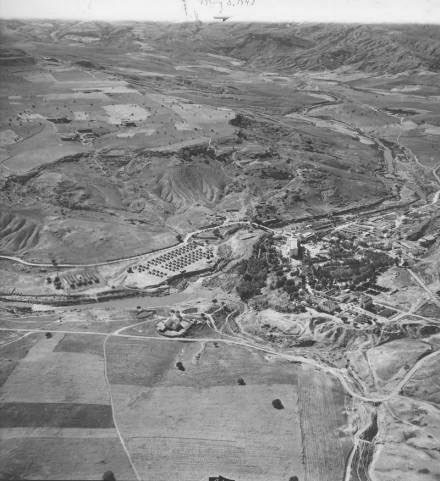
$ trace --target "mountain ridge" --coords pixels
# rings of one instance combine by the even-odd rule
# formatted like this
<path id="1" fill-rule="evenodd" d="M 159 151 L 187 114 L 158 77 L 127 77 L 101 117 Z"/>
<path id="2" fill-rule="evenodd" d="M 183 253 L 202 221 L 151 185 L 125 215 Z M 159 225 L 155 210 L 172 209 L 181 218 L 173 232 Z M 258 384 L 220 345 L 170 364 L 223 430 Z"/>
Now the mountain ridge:
<path id="1" fill-rule="evenodd" d="M 3 40 L 22 38 L 51 38 L 59 43 L 69 41 L 86 42 L 93 38 L 95 43 L 115 47 L 128 47 L 135 51 L 144 48 L 143 43 L 147 42 L 150 49 L 172 51 L 181 55 L 194 50 L 231 56 L 243 61 L 250 67 L 271 68 L 286 72 L 298 69 L 315 71 L 347 68 L 367 72 L 394 74 L 410 70 L 425 70 L 440 71 L 440 27 L 432 25 L 412 25 L 307 24 L 207 23 L 203 23 L 93 22 L 39 21 L 0 20 L 0 32 Z"/>

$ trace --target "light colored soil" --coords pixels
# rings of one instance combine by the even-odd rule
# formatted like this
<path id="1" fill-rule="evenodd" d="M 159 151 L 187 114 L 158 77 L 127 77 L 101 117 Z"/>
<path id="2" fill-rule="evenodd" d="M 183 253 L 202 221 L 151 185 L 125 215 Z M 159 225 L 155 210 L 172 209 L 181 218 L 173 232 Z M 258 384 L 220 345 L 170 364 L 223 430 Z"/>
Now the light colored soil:
<path id="1" fill-rule="evenodd" d="M 345 430 L 347 421 L 344 404 L 346 400 L 341 386 L 331 378 L 319 371 L 304 366 L 300 371 L 298 382 L 298 401 L 299 405 L 303 447 L 303 454 L 305 462 L 305 481 L 331 481 L 342 479 L 346 460 L 352 446 L 350 438 Z"/>
<path id="2" fill-rule="evenodd" d="M 396 380 L 402 378 L 407 371 L 413 366 L 419 357 L 431 350 L 430 346 L 424 342 L 412 339 L 404 339 L 389 342 L 369 350 L 368 355 L 370 362 L 378 377 L 385 382 L 387 382 L 394 378 Z M 386 385 L 391 388 L 390 384 Z"/>
<path id="3" fill-rule="evenodd" d="M 427 361 L 421 369 L 417 370 L 403 390 L 403 394 L 409 397 L 437 404 L 440 404 L 440 368 L 439 355 Z"/>
<path id="4" fill-rule="evenodd" d="M 1 131 L 0 132 L 0 146 L 3 147 L 3 146 L 13 144 L 21 140 L 22 140 L 13 130 L 9 129 Z"/>
<path id="5" fill-rule="evenodd" d="M 344 396 L 339 386 L 322 374 L 289 363 L 266 359 L 259 354 L 240 347 L 209 344 L 183 344 L 153 341 L 131 341 L 123 339 L 110 339 L 107 344 L 109 373 L 118 424 L 142 478 L 163 481 L 175 478 L 184 481 L 206 478 L 218 474 L 245 481 L 276 481 L 296 475 L 303 480 L 306 468 L 310 481 L 339 479 L 342 475 L 344 460 L 350 448 L 349 443 L 342 431 L 345 427 Z M 272 400 L 280 398 L 285 409 L 277 410 L 272 407 Z M 308 449 L 309 466 L 303 467 L 303 449 Z M 183 363 L 186 371 L 180 371 L 174 366 L 178 360 Z M 236 381 L 242 376 L 247 384 L 241 387 Z M 301 384 L 297 386 L 298 372 L 301 372 Z"/>
<path id="6" fill-rule="evenodd" d="M 196 387 L 171 387 L 151 389 L 131 386 L 113 386 L 113 392 L 121 430 L 128 439 L 129 450 L 143 479 L 192 481 L 196 479 L 205 479 L 218 473 L 242 481 L 273 481 L 287 478 L 291 472 L 303 478 L 301 439 L 296 393 L 292 386 L 274 384 L 270 386 L 262 385 L 240 386 L 236 385 L 214 387 L 201 390 Z M 285 410 L 275 410 L 271 404 L 274 398 L 282 398 Z"/>
<path id="7" fill-rule="evenodd" d="M 378 453 L 374 468 L 375 478 L 379 481 L 437 481 L 440 477 L 440 456 L 438 452 L 438 440 L 440 436 L 440 418 L 438 409 L 425 403 L 421 404 L 416 401 L 401 397 L 387 403 L 386 409 L 382 411 L 381 418 L 383 425 L 383 443 Z"/>
<path id="8" fill-rule="evenodd" d="M 9 171 L 20 173 L 24 173 L 29 171 L 42 165 L 51 163 L 62 157 L 85 151 L 81 145 L 70 143 L 61 143 L 52 124 L 46 124 L 41 132 L 13 147 L 10 153 L 11 157 L 1 164 Z"/>
<path id="9" fill-rule="evenodd" d="M 136 104 L 118 104 L 114 105 L 107 105 L 103 107 L 107 113 L 109 117 L 109 123 L 114 124 L 119 124 L 123 121 L 130 121 L 137 122 L 145 120 L 150 116 L 150 112 Z"/>

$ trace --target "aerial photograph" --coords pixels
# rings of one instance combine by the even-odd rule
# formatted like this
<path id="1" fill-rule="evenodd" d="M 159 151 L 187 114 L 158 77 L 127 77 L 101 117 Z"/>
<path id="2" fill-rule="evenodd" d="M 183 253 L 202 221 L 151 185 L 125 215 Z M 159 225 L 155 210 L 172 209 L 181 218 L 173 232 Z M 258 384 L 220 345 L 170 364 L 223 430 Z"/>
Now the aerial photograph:
<path id="1" fill-rule="evenodd" d="M 440 481 L 440 0 L 0 0 L 0 480 L 125 481 Z"/>

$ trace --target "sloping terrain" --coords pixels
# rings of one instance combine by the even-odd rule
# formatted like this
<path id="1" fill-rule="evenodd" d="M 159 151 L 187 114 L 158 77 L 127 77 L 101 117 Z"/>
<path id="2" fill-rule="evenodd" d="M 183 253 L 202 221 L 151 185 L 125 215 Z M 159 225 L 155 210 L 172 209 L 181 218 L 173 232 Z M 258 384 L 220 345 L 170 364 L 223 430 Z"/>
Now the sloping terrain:
<path id="1" fill-rule="evenodd" d="M 18 253 L 26 249 L 30 249 L 37 245 L 40 235 L 40 225 L 25 217 L 4 211 L 0 212 L 0 251 L 7 253 Z"/>
<path id="2" fill-rule="evenodd" d="M 260 68 L 278 69 L 284 71 L 301 69 L 320 70 L 332 70 L 348 66 L 366 72 L 394 73 L 415 69 L 440 70 L 440 31 L 436 26 L 362 25 L 291 24 L 150 24 L 122 23 L 114 25 L 103 22 L 31 22 L 10 21 L 6 24 L 2 22 L 2 36 L 32 39 L 51 38 L 60 43 L 76 42 L 100 46 L 141 50 L 147 45 L 162 49 L 173 55 L 186 57 L 194 48 L 198 51 L 231 56 L 243 60 L 249 65 Z"/>
<path id="3" fill-rule="evenodd" d="M 166 171 L 162 177 L 158 180 L 158 193 L 161 198 L 167 202 L 178 208 L 202 202 L 203 203 L 214 204 L 220 200 L 226 183 L 224 175 L 220 169 L 206 165 L 187 165 L 183 164 L 172 168 Z"/>
<path id="4" fill-rule="evenodd" d="M 347 93 L 338 86 L 331 93 L 287 71 L 339 69 L 386 71 L 429 67 L 425 60 L 433 61 L 436 55 L 436 29 L 359 26 L 233 24 L 159 24 L 87 22 L 42 22 L 0 21 L 1 37 L 9 56 L 18 51 L 15 44 L 32 46 L 29 54 L 39 61 L 33 66 L 9 65 L 2 74 L 4 117 L 0 126 L 2 135 L 8 139 L 0 152 L 1 175 L 7 180 L 0 195 L 5 207 L 16 204 L 37 209 L 45 214 L 44 248 L 67 260 L 62 243 L 71 253 L 80 251 L 74 246 L 82 229 L 97 225 L 96 235 L 86 235 L 101 253 L 116 257 L 117 248 L 110 249 L 108 235 L 101 234 L 114 219 L 112 231 L 122 230 L 116 237 L 139 254 L 146 231 L 162 232 L 169 241 L 174 235 L 211 224 L 217 216 L 227 218 L 232 211 L 261 220 L 285 222 L 295 218 L 324 215 L 334 211 L 379 204 L 388 199 L 397 199 L 408 174 L 396 177 L 382 144 L 346 123 L 325 120 L 325 110 L 320 118 L 303 115 L 314 107 L 346 105 L 348 111 L 357 100 L 346 99 Z M 12 242 L 8 229 L 3 245 L 8 252 L 35 251 L 38 236 L 24 235 L 32 240 Z M 429 55 L 424 47 L 428 38 L 432 45 Z M 423 195 L 424 185 L 419 185 L 417 195 Z M 92 258 L 96 248 L 86 250 Z M 407 39 L 417 37 L 417 45 Z"/>

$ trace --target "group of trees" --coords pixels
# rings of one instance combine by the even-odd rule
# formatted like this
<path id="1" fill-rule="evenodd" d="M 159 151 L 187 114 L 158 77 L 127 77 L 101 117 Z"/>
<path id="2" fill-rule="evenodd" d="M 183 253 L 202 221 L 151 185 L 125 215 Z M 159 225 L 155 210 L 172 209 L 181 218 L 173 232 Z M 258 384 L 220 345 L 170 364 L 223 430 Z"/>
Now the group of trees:
<path id="1" fill-rule="evenodd" d="M 240 280 L 236 290 L 242 300 L 246 301 L 259 294 L 262 287 L 266 286 L 266 281 L 269 270 L 269 262 L 266 257 L 261 255 L 261 243 L 258 243 L 254 248 L 254 252 L 250 258 L 241 262 L 238 268 L 238 273 L 240 276 Z"/>
<path id="2" fill-rule="evenodd" d="M 279 250 L 275 248 L 272 237 L 265 237 L 254 247 L 252 256 L 239 264 L 238 271 L 240 278 L 237 288 L 238 293 L 243 301 L 251 300 L 260 306 L 269 306 L 282 312 L 299 312 L 303 309 L 298 303 L 298 297 L 302 295 L 308 274 L 311 270 L 306 264 L 303 271 L 291 270 L 290 260 L 282 256 Z"/>
<path id="3" fill-rule="evenodd" d="M 54 285 L 55 289 L 59 290 L 62 289 L 62 284 L 61 280 L 59 276 L 56 276 L 54 279 Z M 50 279 L 49 277 L 48 279 Z"/>
<path id="4" fill-rule="evenodd" d="M 330 288 L 337 282 L 347 282 L 354 287 L 362 283 L 374 283 L 379 273 L 385 268 L 389 266 L 393 263 L 393 259 L 386 254 L 371 250 L 364 250 L 362 256 L 356 257 L 353 256 L 340 259 L 336 262 L 330 261 L 320 265 L 313 265 L 312 275 L 308 276 L 308 282 L 313 288 L 320 289 Z"/>
<path id="5" fill-rule="evenodd" d="M 239 281 L 237 287 L 237 291 L 241 299 L 246 302 L 253 299 L 260 304 L 281 305 L 288 309 L 294 307 L 291 301 L 297 301 L 303 297 L 305 287 L 307 283 L 313 288 L 318 290 L 331 288 L 340 282 L 345 282 L 354 287 L 367 286 L 374 284 L 379 273 L 392 263 L 392 259 L 385 253 L 365 249 L 360 255 L 353 252 L 351 256 L 347 256 L 323 263 L 317 264 L 306 258 L 300 271 L 291 272 L 289 259 L 284 258 L 274 246 L 272 238 L 268 236 L 261 239 L 254 247 L 251 257 L 241 262 L 238 266 Z M 275 297 L 280 298 L 275 303 Z"/>
<path id="6" fill-rule="evenodd" d="M 273 245 L 270 237 L 265 237 L 254 246 L 252 256 L 248 259 L 241 262 L 238 267 L 238 273 L 241 277 L 237 287 L 237 291 L 243 301 L 247 301 L 261 293 L 261 289 L 266 286 L 269 273 L 275 273 L 276 278 L 272 285 L 274 289 L 287 285 L 288 280 L 285 277 L 283 267 L 283 261 L 280 255 Z"/>

